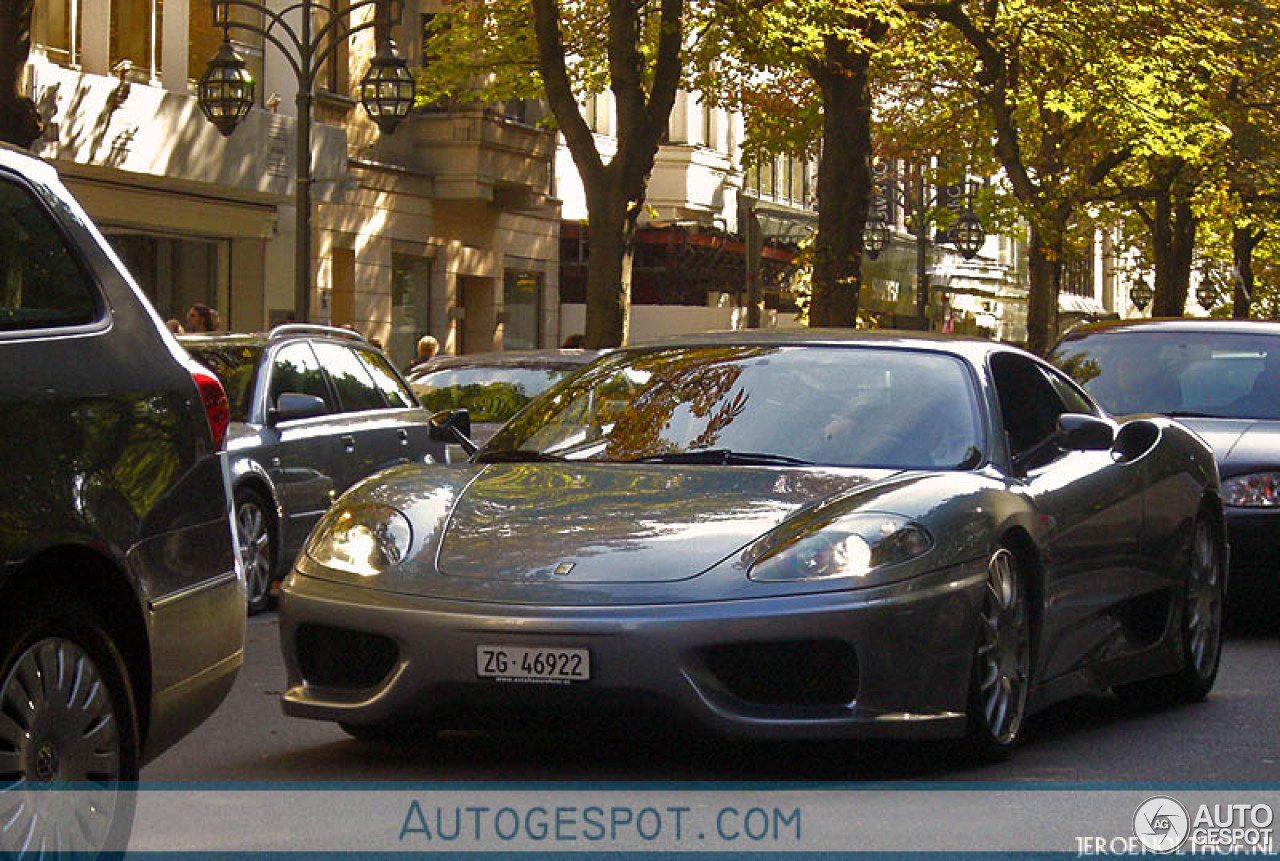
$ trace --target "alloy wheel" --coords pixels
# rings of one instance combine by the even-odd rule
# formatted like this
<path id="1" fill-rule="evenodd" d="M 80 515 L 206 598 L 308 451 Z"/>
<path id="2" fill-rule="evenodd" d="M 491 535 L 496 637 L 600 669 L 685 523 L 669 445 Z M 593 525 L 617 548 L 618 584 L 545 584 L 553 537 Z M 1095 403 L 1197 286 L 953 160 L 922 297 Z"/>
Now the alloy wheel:
<path id="1" fill-rule="evenodd" d="M 264 605 L 270 594 L 271 580 L 271 540 L 266 515 L 258 501 L 253 498 L 246 498 L 237 505 L 237 522 L 247 581 L 249 606 L 259 608 Z"/>
<path id="2" fill-rule="evenodd" d="M 1030 656 L 1030 635 L 1027 606 L 1016 558 L 1011 550 L 1001 547 L 990 557 L 982 614 L 982 642 L 978 649 L 979 672 L 978 699 L 986 729 L 995 743 L 1008 746 L 1016 739 L 1024 719 L 1029 686 Z"/>
<path id="3" fill-rule="evenodd" d="M 0 689 L 0 850 L 21 858 L 55 856 L 62 852 L 92 852 L 103 848 L 109 838 L 120 799 L 115 789 L 120 779 L 122 754 L 118 719 L 107 682 L 91 656 L 74 641 L 58 636 L 37 640 L 20 653 Z M 41 790 L 42 783 L 74 783 L 67 791 Z"/>
<path id="4" fill-rule="evenodd" d="M 1223 608 L 1222 573 L 1212 527 L 1208 520 L 1202 517 L 1196 521 L 1189 571 L 1185 629 L 1188 656 L 1193 670 L 1202 678 L 1208 678 L 1216 669 L 1220 645 Z"/>

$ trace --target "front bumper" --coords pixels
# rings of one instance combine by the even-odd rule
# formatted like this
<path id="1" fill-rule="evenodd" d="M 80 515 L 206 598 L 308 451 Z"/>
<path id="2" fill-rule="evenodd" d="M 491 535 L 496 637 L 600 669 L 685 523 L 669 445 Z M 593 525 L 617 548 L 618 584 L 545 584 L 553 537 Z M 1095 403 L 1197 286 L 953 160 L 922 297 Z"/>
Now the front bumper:
<path id="1" fill-rule="evenodd" d="M 406 596 L 291 574 L 282 588 L 280 633 L 289 680 L 282 707 L 289 716 L 362 724 L 434 718 L 447 724 L 450 715 L 546 709 L 594 710 L 649 705 L 669 715 L 675 710 L 716 731 L 748 737 L 801 738 L 838 737 L 944 737 L 962 734 L 985 570 L 981 561 L 884 587 L 803 596 L 674 605 L 581 607 L 486 604 Z M 833 643 L 856 658 L 854 696 L 841 702 L 757 702 L 743 697 L 709 656 L 727 646 L 749 656 L 755 646 Z M 322 626 L 394 644 L 393 656 L 377 682 L 354 685 L 315 684 L 299 668 L 315 664 L 298 650 L 312 648 L 309 636 L 298 637 L 301 626 Z M 477 677 L 476 650 L 480 644 L 589 649 L 591 680 L 565 685 L 500 682 Z M 793 689 L 806 687 L 803 679 L 779 679 Z"/>

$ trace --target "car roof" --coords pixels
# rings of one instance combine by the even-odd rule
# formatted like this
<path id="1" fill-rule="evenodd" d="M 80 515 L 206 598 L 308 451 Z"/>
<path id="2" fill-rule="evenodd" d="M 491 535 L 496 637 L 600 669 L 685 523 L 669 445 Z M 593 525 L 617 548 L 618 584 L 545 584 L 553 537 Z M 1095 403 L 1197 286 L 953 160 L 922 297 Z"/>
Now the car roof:
<path id="1" fill-rule="evenodd" d="M 413 373 L 415 377 L 441 370 L 490 367 L 563 367 L 588 363 L 600 355 L 600 351 L 576 349 L 552 349 L 548 350 L 526 350 L 437 356 L 415 367 Z"/>
<path id="2" fill-rule="evenodd" d="M 0 142 L 0 167 L 6 168 L 35 179 L 46 184 L 51 184 L 57 181 L 57 171 L 52 165 L 31 153 L 6 143 Z"/>
<path id="3" fill-rule="evenodd" d="M 997 341 L 973 336 L 903 330 L 797 328 L 793 329 L 768 329 L 707 332 L 665 337 L 636 344 L 622 349 L 635 350 L 675 347 L 731 346 L 845 346 L 882 347 L 928 350 L 952 354 L 980 364 L 992 352 L 1007 350 L 1026 352 Z"/>
<path id="4" fill-rule="evenodd" d="M 184 333 L 177 335 L 179 342 L 188 347 L 220 347 L 253 346 L 264 347 L 270 344 L 283 343 L 299 339 L 342 342 L 354 345 L 370 346 L 369 342 L 355 332 L 318 326 L 313 328 L 304 329 L 300 327 L 298 331 L 283 331 L 275 330 L 267 332 L 235 333 L 218 332 Z"/>
<path id="5" fill-rule="evenodd" d="M 1232 332 L 1244 334 L 1280 335 L 1280 323 L 1268 321 L 1244 320 L 1229 318 L 1144 318 L 1135 320 L 1106 321 L 1079 325 L 1062 336 L 1062 342 L 1078 339 L 1087 335 L 1116 334 L 1131 332 L 1167 332 L 1171 333 L 1186 332 Z"/>

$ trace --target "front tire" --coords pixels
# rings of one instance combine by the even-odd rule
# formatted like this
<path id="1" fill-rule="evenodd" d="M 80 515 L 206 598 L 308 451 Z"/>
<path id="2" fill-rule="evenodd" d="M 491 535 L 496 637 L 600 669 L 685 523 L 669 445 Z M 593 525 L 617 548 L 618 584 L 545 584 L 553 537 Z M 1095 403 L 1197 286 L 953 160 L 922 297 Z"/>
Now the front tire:
<path id="1" fill-rule="evenodd" d="M 91 613 L 61 598 L 28 602 L 0 621 L 5 632 L 0 643 L 0 788 L 0 855 L 21 859 L 42 857 L 71 848 L 101 857 L 116 857 L 124 851 L 132 825 L 135 799 L 128 783 L 137 782 L 140 767 L 137 711 L 125 663 L 111 636 Z M 48 792 L 48 783 L 77 783 L 75 792 Z"/>
<path id="2" fill-rule="evenodd" d="M 1029 596 L 1019 558 L 1008 546 L 1000 545 L 989 558 L 978 640 L 973 659 L 968 713 L 969 729 L 966 741 L 970 752 L 981 760 L 990 761 L 1006 758 L 1020 741 L 1026 716 L 1031 680 L 1031 634 Z"/>
<path id="3" fill-rule="evenodd" d="M 241 489 L 235 495 L 236 523 L 246 575 L 247 591 L 247 610 L 249 615 L 255 615 L 269 608 L 272 602 L 271 588 L 275 579 L 276 565 L 276 543 L 274 526 L 270 516 L 268 507 L 261 494 L 251 489 Z"/>

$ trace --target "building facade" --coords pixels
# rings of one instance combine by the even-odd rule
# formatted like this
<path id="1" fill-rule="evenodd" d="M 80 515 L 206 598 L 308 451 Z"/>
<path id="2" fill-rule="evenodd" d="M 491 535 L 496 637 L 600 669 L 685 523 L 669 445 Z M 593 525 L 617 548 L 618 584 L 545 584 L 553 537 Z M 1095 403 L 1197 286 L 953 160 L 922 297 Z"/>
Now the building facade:
<path id="1" fill-rule="evenodd" d="M 223 39 L 207 0 L 37 0 L 27 86 L 47 125 L 35 150 L 56 165 L 163 316 L 181 319 L 188 305 L 201 301 L 219 310 L 226 328 L 251 331 L 294 318 L 296 77 L 285 55 L 259 37 L 233 28 L 231 36 L 255 75 L 257 105 L 233 135 L 225 139 L 201 116 L 194 85 Z M 559 204 L 552 191 L 553 136 L 519 112 L 498 107 L 458 106 L 415 113 L 390 137 L 380 136 L 351 96 L 373 53 L 372 30 L 336 44 L 317 84 L 311 147 L 314 181 L 311 319 L 354 326 L 383 343 L 396 362 L 407 363 L 419 335 L 433 333 L 450 352 L 554 345 L 559 337 Z M 426 0 L 407 0 L 392 35 L 411 62 L 421 62 L 423 18 L 435 11 Z M 331 15 L 332 0 L 315 0 L 316 29 Z M 236 20 L 263 24 L 262 15 L 240 9 Z M 264 0 L 277 13 L 292 5 L 283 0 Z M 296 28 L 298 11 L 284 17 Z"/>

